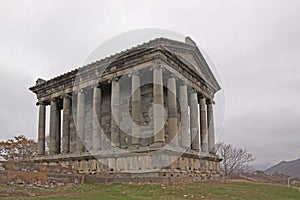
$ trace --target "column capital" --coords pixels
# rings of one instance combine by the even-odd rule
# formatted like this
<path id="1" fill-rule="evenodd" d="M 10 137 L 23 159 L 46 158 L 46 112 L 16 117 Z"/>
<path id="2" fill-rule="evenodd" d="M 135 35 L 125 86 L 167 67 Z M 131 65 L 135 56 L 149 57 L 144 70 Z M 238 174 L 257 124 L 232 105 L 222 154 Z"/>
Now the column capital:
<path id="1" fill-rule="evenodd" d="M 163 66 L 161 62 L 156 62 L 155 61 L 154 68 L 163 68 Z"/>
<path id="2" fill-rule="evenodd" d="M 189 88 L 188 91 L 189 94 L 196 93 L 197 93 L 196 89 L 192 88 Z"/>
<path id="3" fill-rule="evenodd" d="M 72 95 L 70 93 L 66 93 L 61 96 L 64 98 L 72 98 Z"/>
<path id="4" fill-rule="evenodd" d="M 110 77 L 107 81 L 108 83 L 112 83 L 114 81 L 118 81 L 119 80 L 119 76 L 117 76 L 117 73 L 113 73 L 111 79 Z M 99 82 L 100 82 L 100 81 L 99 80 Z"/>
<path id="5" fill-rule="evenodd" d="M 142 73 L 138 70 L 134 70 L 128 74 L 128 77 L 132 77 L 134 75 L 142 77 Z"/>
<path id="6" fill-rule="evenodd" d="M 88 92 L 84 91 L 86 90 L 82 88 L 77 92 L 80 93 L 86 94 Z"/>
<path id="7" fill-rule="evenodd" d="M 164 70 L 164 67 L 161 62 L 155 62 L 153 66 L 151 68 L 150 66 L 150 71 L 152 71 L 156 69 L 159 69 Z"/>
<path id="8" fill-rule="evenodd" d="M 53 102 L 58 103 L 59 102 L 59 98 L 57 97 L 52 98 L 50 99 L 50 103 Z"/>
<path id="9" fill-rule="evenodd" d="M 44 105 L 45 107 L 47 104 L 47 102 L 43 101 L 38 101 L 37 103 L 36 101 L 36 106 Z"/>
<path id="10" fill-rule="evenodd" d="M 215 105 L 215 101 L 212 99 L 207 99 L 206 102 L 207 106 L 209 104 Z"/>
<path id="11" fill-rule="evenodd" d="M 115 82 L 119 81 L 119 77 L 114 77 L 110 80 L 113 81 L 117 81 Z"/>
<path id="12" fill-rule="evenodd" d="M 200 94 L 198 95 L 199 99 L 206 98 L 203 94 Z"/>
<path id="13" fill-rule="evenodd" d="M 73 94 L 83 93 L 86 94 L 85 88 L 77 88 L 73 90 Z"/>
<path id="14" fill-rule="evenodd" d="M 99 84 L 94 87 L 94 88 L 101 89 L 101 91 L 104 87 L 102 83 L 101 85 L 99 82 Z"/>
<path id="15" fill-rule="evenodd" d="M 99 80 L 94 87 L 101 89 L 105 88 L 104 87 L 104 85 L 102 81 L 100 80 Z"/>
<path id="16" fill-rule="evenodd" d="M 107 83 L 118 82 L 119 78 L 117 77 L 113 77 L 107 81 L 109 82 Z"/>
<path id="17" fill-rule="evenodd" d="M 181 78 L 181 81 L 180 86 L 187 86 L 188 85 L 186 80 L 182 80 Z"/>
<path id="18" fill-rule="evenodd" d="M 165 76 L 165 78 L 170 79 L 171 78 L 175 78 L 175 80 L 179 80 L 177 79 L 179 78 L 172 73 L 169 73 L 169 74 Z"/>

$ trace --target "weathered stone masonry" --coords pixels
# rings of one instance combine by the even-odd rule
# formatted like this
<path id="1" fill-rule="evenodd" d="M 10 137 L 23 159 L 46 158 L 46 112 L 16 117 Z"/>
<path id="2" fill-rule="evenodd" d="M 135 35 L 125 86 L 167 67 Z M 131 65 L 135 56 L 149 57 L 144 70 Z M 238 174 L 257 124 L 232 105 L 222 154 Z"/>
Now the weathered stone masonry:
<path id="1" fill-rule="evenodd" d="M 213 113 L 214 95 L 220 88 L 202 55 L 193 41 L 187 37 L 185 43 L 162 38 L 156 39 L 120 53 L 82 67 L 47 81 L 38 78 L 35 86 L 29 88 L 37 95 L 39 108 L 38 133 L 38 157 L 33 159 L 37 162 L 47 163 L 68 162 L 82 173 L 118 173 L 147 174 L 152 177 L 159 176 L 162 172 L 179 176 L 184 176 L 183 171 L 191 176 L 215 177 L 219 174 L 219 159 L 216 155 L 214 147 L 215 143 L 214 122 Z M 49 155 L 45 155 L 46 113 L 46 106 L 50 106 L 50 121 L 49 125 L 50 143 Z"/>

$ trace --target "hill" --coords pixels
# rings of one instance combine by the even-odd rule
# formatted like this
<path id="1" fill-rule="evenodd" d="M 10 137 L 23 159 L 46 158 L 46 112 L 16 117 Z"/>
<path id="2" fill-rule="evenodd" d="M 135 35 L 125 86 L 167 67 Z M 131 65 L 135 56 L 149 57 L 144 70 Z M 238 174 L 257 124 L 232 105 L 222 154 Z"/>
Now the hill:
<path id="1" fill-rule="evenodd" d="M 265 170 L 265 173 L 272 174 L 283 174 L 288 176 L 292 176 L 300 178 L 300 159 L 296 159 L 298 160 L 287 161 L 283 161 Z"/>

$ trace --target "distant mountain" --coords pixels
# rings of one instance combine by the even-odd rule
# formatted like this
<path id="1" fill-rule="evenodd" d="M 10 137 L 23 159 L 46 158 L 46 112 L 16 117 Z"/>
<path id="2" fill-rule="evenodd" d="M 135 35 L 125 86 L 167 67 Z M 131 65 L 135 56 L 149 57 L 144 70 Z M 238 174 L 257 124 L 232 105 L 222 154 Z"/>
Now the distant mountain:
<path id="1" fill-rule="evenodd" d="M 283 174 L 288 176 L 299 177 L 300 179 L 300 159 L 296 159 L 298 160 L 288 161 L 283 161 L 265 170 L 265 173 L 270 174 L 274 174 L 278 173 L 279 174 Z"/>

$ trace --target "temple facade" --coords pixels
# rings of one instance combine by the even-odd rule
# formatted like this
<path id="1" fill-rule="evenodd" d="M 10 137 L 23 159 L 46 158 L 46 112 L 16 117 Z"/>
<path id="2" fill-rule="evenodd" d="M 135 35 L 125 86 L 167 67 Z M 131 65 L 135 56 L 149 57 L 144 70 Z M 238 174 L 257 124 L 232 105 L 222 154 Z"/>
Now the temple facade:
<path id="1" fill-rule="evenodd" d="M 187 37 L 185 42 L 181 42 L 163 38 L 158 38 L 79 68 L 49 80 L 38 79 L 35 86 L 29 89 L 37 95 L 39 111 L 38 118 L 38 155 L 33 161 L 48 164 L 58 163 L 78 169 L 80 173 L 130 175 L 155 177 L 164 176 L 211 178 L 218 177 L 220 160 L 215 152 L 214 113 L 213 109 L 215 93 L 221 89 L 203 56 L 198 48 L 191 38 Z M 46 133 L 49 133 L 49 150 L 46 151 Z M 46 106 L 50 107 L 50 118 L 46 119 Z"/>

